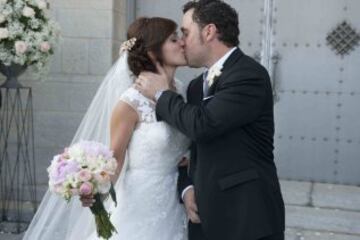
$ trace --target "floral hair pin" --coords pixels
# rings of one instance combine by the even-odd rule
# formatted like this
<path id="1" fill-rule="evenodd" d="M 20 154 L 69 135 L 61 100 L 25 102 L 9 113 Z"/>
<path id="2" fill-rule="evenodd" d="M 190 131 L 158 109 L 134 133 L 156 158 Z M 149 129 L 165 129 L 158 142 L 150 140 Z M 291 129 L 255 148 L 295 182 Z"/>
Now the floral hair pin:
<path id="1" fill-rule="evenodd" d="M 120 53 L 123 53 L 125 51 L 131 51 L 131 50 L 134 46 L 136 43 L 137 39 L 134 37 L 130 39 L 122 43 L 122 44 L 120 48 Z"/>

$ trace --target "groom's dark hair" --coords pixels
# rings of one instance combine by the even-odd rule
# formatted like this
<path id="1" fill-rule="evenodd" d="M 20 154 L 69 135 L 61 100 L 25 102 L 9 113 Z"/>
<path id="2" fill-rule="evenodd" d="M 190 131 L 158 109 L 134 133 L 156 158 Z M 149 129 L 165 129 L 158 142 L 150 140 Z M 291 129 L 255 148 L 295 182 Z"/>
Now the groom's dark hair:
<path id="1" fill-rule="evenodd" d="M 218 30 L 219 36 L 219 40 L 229 47 L 238 46 L 239 44 L 239 36 L 240 32 L 239 27 L 238 15 L 235 9 L 228 4 L 220 0 L 200 0 L 196 1 L 191 1 L 186 3 L 183 7 L 183 14 L 190 10 L 194 8 L 193 16 L 193 20 L 199 25 L 201 29 L 208 24 L 215 24 Z"/>

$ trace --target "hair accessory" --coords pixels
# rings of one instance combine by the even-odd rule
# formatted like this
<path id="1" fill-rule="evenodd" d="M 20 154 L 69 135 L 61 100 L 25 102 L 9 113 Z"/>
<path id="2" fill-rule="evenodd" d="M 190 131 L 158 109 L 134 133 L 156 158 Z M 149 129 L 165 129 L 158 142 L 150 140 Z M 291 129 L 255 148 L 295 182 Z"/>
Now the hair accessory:
<path id="1" fill-rule="evenodd" d="M 134 37 L 122 43 L 120 49 L 120 54 L 126 51 L 131 51 L 131 50 L 134 46 L 136 44 L 136 40 L 138 40 Z"/>

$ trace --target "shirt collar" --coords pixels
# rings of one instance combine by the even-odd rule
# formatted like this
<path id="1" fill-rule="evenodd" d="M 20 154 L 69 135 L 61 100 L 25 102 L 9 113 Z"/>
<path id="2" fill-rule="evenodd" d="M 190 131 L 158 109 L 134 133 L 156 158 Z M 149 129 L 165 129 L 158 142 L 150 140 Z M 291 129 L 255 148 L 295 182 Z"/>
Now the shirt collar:
<path id="1" fill-rule="evenodd" d="M 238 47 L 234 47 L 231 49 L 223 56 L 216 62 L 209 68 L 211 68 L 215 66 L 219 67 L 220 69 L 224 66 L 223 65 L 230 56 L 236 49 Z M 205 69 L 208 70 L 210 69 Z"/>

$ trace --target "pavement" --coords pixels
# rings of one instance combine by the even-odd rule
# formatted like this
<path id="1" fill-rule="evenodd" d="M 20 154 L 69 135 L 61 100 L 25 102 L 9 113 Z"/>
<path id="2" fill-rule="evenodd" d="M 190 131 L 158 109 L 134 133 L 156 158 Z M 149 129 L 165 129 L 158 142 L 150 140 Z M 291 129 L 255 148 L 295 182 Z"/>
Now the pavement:
<path id="1" fill-rule="evenodd" d="M 354 186 L 341 185 L 318 183 L 294 181 L 280 180 L 286 206 L 286 223 L 285 240 L 360 240 L 360 186 Z M 22 239 L 23 234 L 0 233 L 0 240 L 18 240 Z"/>

